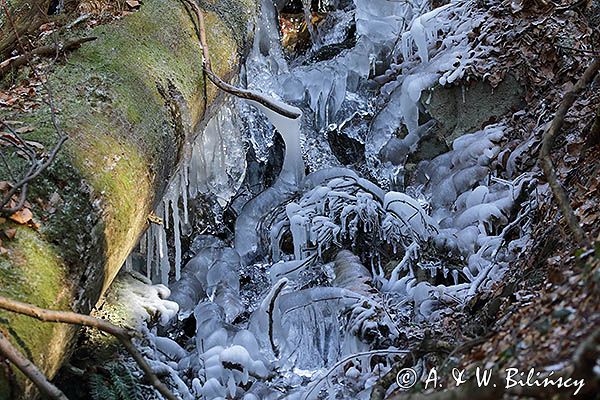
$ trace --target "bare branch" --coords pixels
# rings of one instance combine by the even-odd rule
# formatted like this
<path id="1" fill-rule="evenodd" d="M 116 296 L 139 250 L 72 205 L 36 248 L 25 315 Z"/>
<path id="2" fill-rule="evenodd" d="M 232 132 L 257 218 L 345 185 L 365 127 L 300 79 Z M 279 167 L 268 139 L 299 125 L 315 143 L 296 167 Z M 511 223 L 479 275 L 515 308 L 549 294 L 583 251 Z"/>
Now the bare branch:
<path id="1" fill-rule="evenodd" d="M 234 96 L 245 99 L 255 101 L 275 112 L 287 118 L 294 119 L 301 117 L 301 113 L 292 110 L 284 107 L 271 99 L 259 93 L 250 90 L 238 88 L 225 82 L 212 71 L 208 43 L 206 37 L 206 29 L 202 10 L 199 7 L 194 0 L 181 0 L 187 5 L 193 9 L 198 20 L 199 38 L 203 53 L 203 69 L 210 81 L 220 89 Z"/>
<path id="2" fill-rule="evenodd" d="M 0 309 L 2 309 L 31 317 L 46 322 L 63 323 L 91 327 L 113 335 L 125 348 L 134 359 L 144 373 L 147 380 L 159 393 L 169 400 L 177 400 L 176 396 L 170 392 L 168 388 L 160 381 L 142 355 L 133 344 L 132 338 L 138 335 L 136 331 L 116 326 L 105 320 L 86 315 L 68 311 L 58 311 L 45 309 L 29 304 L 13 300 L 0 296 Z"/>
<path id="3" fill-rule="evenodd" d="M 38 47 L 29 52 L 15 56 L 1 62 L 0 63 L 0 76 L 7 72 L 10 68 L 17 68 L 27 63 L 33 56 L 47 57 L 51 57 L 71 51 L 80 47 L 84 43 L 96 40 L 96 37 L 85 37 L 83 38 L 73 39 L 62 44 L 58 44 Z"/>
<path id="4" fill-rule="evenodd" d="M 21 354 L 0 331 L 0 354 L 3 356 L 18 368 L 25 376 L 32 381 L 39 390 L 49 398 L 57 400 L 68 400 L 64 393 L 51 383 L 41 371 L 30 361 Z"/>
<path id="5" fill-rule="evenodd" d="M 554 117 L 548 130 L 545 131 L 542 138 L 542 145 L 539 156 L 541 167 L 565 219 L 576 240 L 579 244 L 588 246 L 590 243 L 579 223 L 578 219 L 574 213 L 569 201 L 566 191 L 562 186 L 559 181 L 551 160 L 550 154 L 556 138 L 560 132 L 563 125 L 566 114 L 579 95 L 588 85 L 594 78 L 600 68 L 600 58 L 596 58 L 592 63 L 585 71 L 583 75 L 575 85 L 572 90 L 566 93 Z"/>

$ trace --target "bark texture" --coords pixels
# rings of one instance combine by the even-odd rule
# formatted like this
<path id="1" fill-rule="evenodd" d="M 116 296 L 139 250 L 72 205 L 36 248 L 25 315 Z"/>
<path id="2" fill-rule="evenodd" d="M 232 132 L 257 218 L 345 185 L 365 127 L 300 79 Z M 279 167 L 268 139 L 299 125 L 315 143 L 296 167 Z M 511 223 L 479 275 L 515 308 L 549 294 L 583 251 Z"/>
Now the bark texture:
<path id="1" fill-rule="evenodd" d="M 59 199 L 59 204 L 52 213 L 34 205 L 34 218 L 42 224 L 38 230 L 5 222 L 0 229 L 17 228 L 15 239 L 2 243 L 10 252 L 0 257 L 0 295 L 48 308 L 88 313 L 110 284 L 147 224 L 147 216 L 162 196 L 169 178 L 175 172 L 185 142 L 193 136 L 194 129 L 217 99 L 218 89 L 206 82 L 202 70 L 202 52 L 192 18 L 182 3 L 176 0 L 146 0 L 139 11 L 114 22 L 83 32 L 98 39 L 84 45 L 54 67 L 48 76 L 48 84 L 52 91 L 59 121 L 69 138 L 55 163 L 34 182 L 28 197 L 31 202 Z M 214 72 L 226 80 L 235 74 L 251 33 L 251 22 L 257 7 L 254 0 L 231 0 L 226 2 L 208 1 L 200 4 L 205 10 L 208 39 Z M 74 334 L 74 328 L 59 324 L 44 324 L 24 316 L 0 312 L 0 331 L 51 378 L 67 356 Z M 34 111 L 25 113 L 2 110 L 2 119 L 21 121 L 36 129 L 27 137 L 50 147 L 56 137 L 48 108 L 42 105 Z M 34 389 L 16 369 L 2 366 L 0 370 L 0 399 L 32 398 Z M 0 166 L 0 180 L 8 180 L 8 169 Z M 5 25 L 0 23 L 3 42 Z"/>

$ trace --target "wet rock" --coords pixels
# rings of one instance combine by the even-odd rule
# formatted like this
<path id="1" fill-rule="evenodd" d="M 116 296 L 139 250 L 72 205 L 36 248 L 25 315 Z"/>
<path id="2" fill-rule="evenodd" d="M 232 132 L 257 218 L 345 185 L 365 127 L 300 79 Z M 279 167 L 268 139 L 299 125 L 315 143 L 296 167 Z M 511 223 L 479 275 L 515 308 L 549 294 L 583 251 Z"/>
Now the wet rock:
<path id="1" fill-rule="evenodd" d="M 524 89 L 513 76 L 509 75 L 495 88 L 483 81 L 477 81 L 468 86 L 463 85 L 447 87 L 437 86 L 432 89 L 429 94 L 423 92 L 422 101 L 426 112 L 438 122 L 438 138 L 443 139 L 448 143 L 465 133 L 476 131 L 486 124 L 492 123 L 511 110 L 520 108 L 523 103 Z"/>

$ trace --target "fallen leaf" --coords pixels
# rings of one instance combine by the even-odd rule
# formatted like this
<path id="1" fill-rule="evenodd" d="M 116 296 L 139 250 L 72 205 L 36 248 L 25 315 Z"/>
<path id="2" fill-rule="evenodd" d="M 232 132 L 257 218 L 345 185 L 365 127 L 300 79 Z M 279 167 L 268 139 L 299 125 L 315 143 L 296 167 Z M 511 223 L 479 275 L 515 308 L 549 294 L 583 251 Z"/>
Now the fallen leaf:
<path id="1" fill-rule="evenodd" d="M 14 239 L 14 238 L 16 235 L 16 230 L 15 228 L 11 228 L 4 231 L 5 236 L 9 239 Z"/>
<path id="2" fill-rule="evenodd" d="M 19 224 L 26 224 L 32 220 L 33 216 L 32 211 L 27 208 L 23 208 L 25 209 L 20 210 L 13 214 L 9 217 L 12 221 L 16 222 Z"/>
<path id="3" fill-rule="evenodd" d="M 126 4 L 131 8 L 138 8 L 140 5 L 141 4 L 140 1 L 136 0 L 126 0 Z"/>
<path id="4" fill-rule="evenodd" d="M 19 127 L 21 128 L 14 129 L 14 131 L 20 134 L 23 134 L 28 133 L 34 131 L 34 128 L 30 126 L 25 126 L 23 127 Z"/>

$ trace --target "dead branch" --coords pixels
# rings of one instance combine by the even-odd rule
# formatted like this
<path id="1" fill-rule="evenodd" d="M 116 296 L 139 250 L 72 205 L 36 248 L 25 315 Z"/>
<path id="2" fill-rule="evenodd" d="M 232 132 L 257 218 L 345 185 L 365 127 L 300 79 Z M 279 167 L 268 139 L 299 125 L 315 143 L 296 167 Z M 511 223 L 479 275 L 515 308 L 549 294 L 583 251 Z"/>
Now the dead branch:
<path id="1" fill-rule="evenodd" d="M 212 71 L 208 43 L 206 36 L 206 30 L 203 13 L 194 0 L 182 0 L 184 4 L 192 8 L 198 21 L 198 34 L 203 53 L 203 69 L 210 81 L 217 87 L 225 92 L 240 98 L 257 102 L 277 113 L 287 118 L 294 119 L 301 117 L 301 113 L 292 110 L 284 107 L 271 99 L 259 93 L 250 90 L 238 88 L 225 82 Z"/>
<path id="2" fill-rule="evenodd" d="M 562 186 L 559 181 L 551 160 L 550 153 L 556 139 L 563 125 L 566 114 L 579 95 L 588 85 L 594 78 L 600 68 L 600 58 L 596 58 L 592 63 L 585 71 L 583 75 L 575 85 L 572 90 L 566 93 L 552 121 L 550 127 L 543 133 L 542 142 L 539 158 L 542 169 L 564 217 L 577 242 L 581 245 L 589 245 L 589 241 L 580 225 L 578 220 L 570 204 L 566 191 Z"/>
<path id="3" fill-rule="evenodd" d="M 30 361 L 21 354 L 4 335 L 0 331 L 0 354 L 17 367 L 27 378 L 31 380 L 40 391 L 49 398 L 57 400 L 68 400 L 64 393 L 51 383 L 41 371 Z"/>
<path id="4" fill-rule="evenodd" d="M 35 56 L 44 57 L 52 57 L 69 52 L 78 48 L 84 43 L 98 39 L 95 37 L 85 37 L 71 40 L 64 43 L 59 43 L 54 45 L 50 45 L 38 47 L 26 53 L 9 58 L 2 62 L 0 62 L 0 76 L 7 72 L 10 68 L 17 68 L 25 64 Z"/>
<path id="5" fill-rule="evenodd" d="M 283 107 L 264 96 L 259 93 L 254 92 L 250 90 L 238 88 L 225 82 L 222 80 L 208 68 L 204 67 L 204 70 L 212 83 L 220 89 L 230 94 L 240 98 L 257 102 L 277 113 L 283 116 L 292 119 L 298 119 L 302 114 Z"/>
<path id="6" fill-rule="evenodd" d="M 86 315 L 68 311 L 58 311 L 45 309 L 29 304 L 13 300 L 0 296 L 0 309 L 2 309 L 31 317 L 45 322 L 64 323 L 95 328 L 112 335 L 121 343 L 133 358 L 144 373 L 146 380 L 163 396 L 169 400 L 177 400 L 176 396 L 170 392 L 168 388 L 163 384 L 152 370 L 150 366 L 132 342 L 132 338 L 138 336 L 137 331 L 116 326 L 105 320 Z"/>
<path id="7" fill-rule="evenodd" d="M 7 215 L 14 213 L 22 208 L 26 198 L 29 183 L 36 178 L 45 170 L 50 166 L 57 156 L 64 143 L 69 138 L 62 131 L 58 125 L 55 118 L 55 110 L 51 104 L 51 112 L 54 126 L 59 134 L 59 139 L 50 153 L 44 160 L 38 158 L 29 151 L 24 151 L 28 155 L 29 163 L 29 168 L 19 181 L 12 184 L 11 188 L 7 193 L 0 201 L 0 215 L 4 214 Z M 14 195 L 20 191 L 19 199 L 16 205 L 10 207 L 6 207 L 9 203 Z M 15 146 L 18 149 L 28 149 L 21 143 L 27 143 L 19 138 Z M 7 127 L 11 132 L 15 132 L 4 122 L 0 120 L 0 127 Z"/>
<path id="8" fill-rule="evenodd" d="M 592 145 L 596 145 L 600 144 L 600 107 L 599 107 L 596 113 L 593 124 L 592 125 L 588 134 L 588 142 Z"/>

